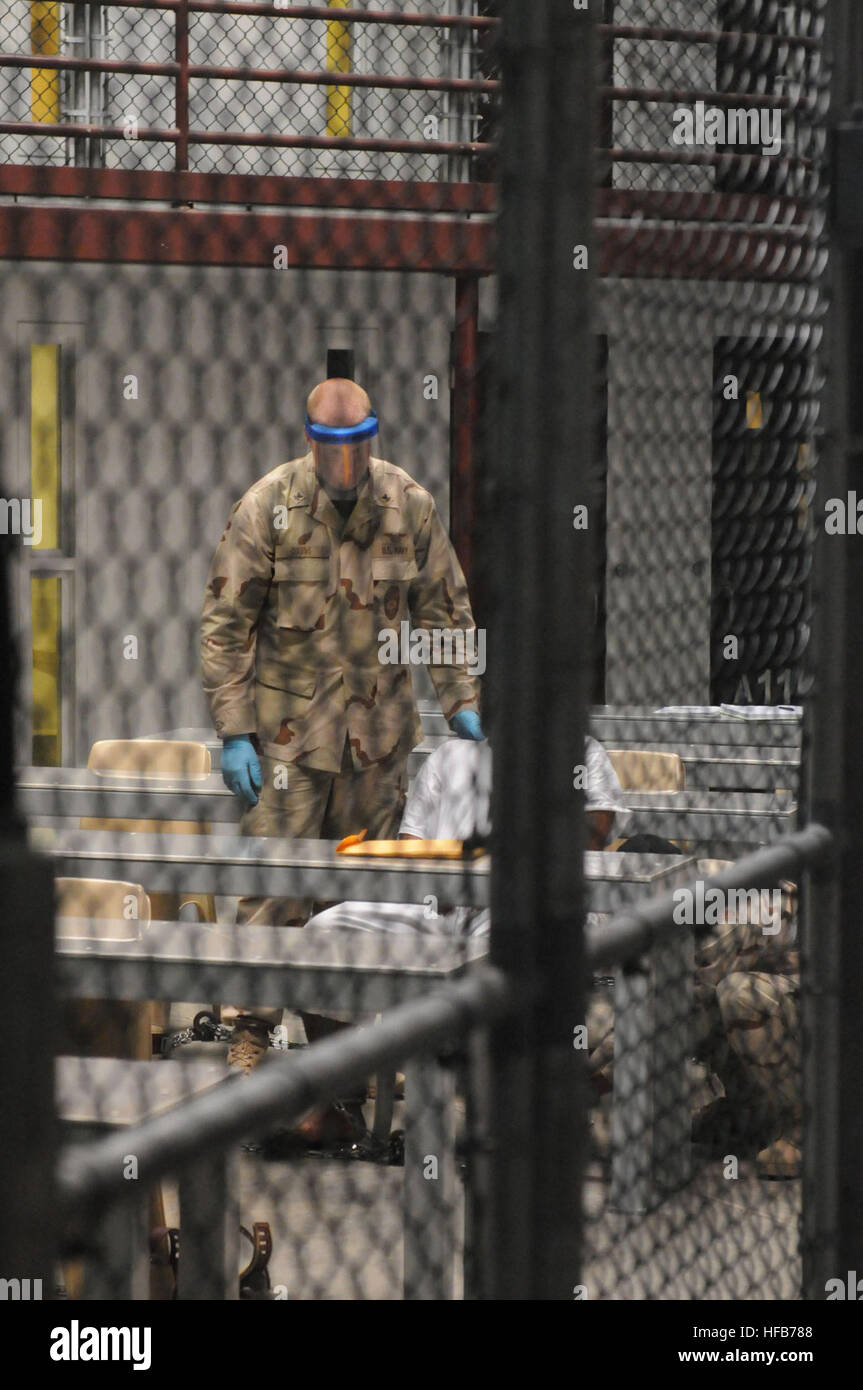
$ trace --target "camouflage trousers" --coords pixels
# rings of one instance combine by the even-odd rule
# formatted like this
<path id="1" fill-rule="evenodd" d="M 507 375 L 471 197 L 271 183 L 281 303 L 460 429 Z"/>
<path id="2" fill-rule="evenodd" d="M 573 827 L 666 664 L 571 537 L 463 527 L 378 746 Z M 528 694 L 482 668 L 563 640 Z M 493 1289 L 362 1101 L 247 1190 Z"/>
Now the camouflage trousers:
<path id="1" fill-rule="evenodd" d="M 735 970 L 713 983 L 708 972 L 699 972 L 696 985 L 695 1052 L 722 1083 L 728 1101 L 747 1129 L 766 1140 L 780 1135 L 799 1140 L 801 1109 L 799 976 Z M 613 1084 L 614 1034 L 613 991 L 602 986 L 591 993 L 587 1016 L 590 1073 L 607 1086 Z"/>
<path id="2" fill-rule="evenodd" d="M 736 1117 L 760 1135 L 772 1129 L 792 1139 L 800 1126 L 799 1047 L 800 1043 L 799 982 L 800 965 L 793 928 L 794 902 L 793 885 L 786 885 L 780 923 L 763 910 L 742 920 L 724 920 L 696 943 L 694 1043 L 697 1055 L 721 1081 Z M 590 1071 L 605 1090 L 613 1081 L 614 1035 L 613 987 L 595 988 L 590 998 L 587 1021 Z"/>
<path id="3" fill-rule="evenodd" d="M 398 753 L 367 769 L 355 771 L 346 739 L 341 771 L 337 774 L 280 762 L 264 755 L 260 755 L 263 783 L 257 804 L 244 812 L 239 825 L 243 835 L 337 840 L 366 828 L 368 839 L 388 839 L 397 837 L 407 795 L 407 752 Z M 236 923 L 303 926 L 316 904 L 308 899 L 258 897 L 241 898 Z M 229 1022 L 239 1013 L 252 1013 L 273 1026 L 281 1020 L 281 1010 L 224 1006 L 221 1017 Z M 286 779 L 278 771 L 287 767 Z"/>
<path id="4" fill-rule="evenodd" d="M 742 1125 L 766 1141 L 781 1135 L 799 1141 L 801 1114 L 799 981 L 797 976 L 738 971 L 725 976 L 716 985 L 697 988 L 699 1007 L 697 1018 L 699 1034 L 698 1055 L 722 1082 L 728 1101 Z"/>

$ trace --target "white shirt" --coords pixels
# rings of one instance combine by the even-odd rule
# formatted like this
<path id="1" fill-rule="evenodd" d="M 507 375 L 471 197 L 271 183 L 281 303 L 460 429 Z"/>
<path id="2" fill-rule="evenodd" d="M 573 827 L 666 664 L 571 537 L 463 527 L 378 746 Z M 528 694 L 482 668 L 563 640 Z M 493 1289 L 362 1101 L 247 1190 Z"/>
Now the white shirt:
<path id="1" fill-rule="evenodd" d="M 400 828 L 400 833 L 422 838 L 467 840 L 475 833 L 486 835 L 490 833 L 491 751 L 489 743 L 452 738 L 446 741 L 428 757 L 411 787 Z"/>
<path id="2" fill-rule="evenodd" d="M 614 840 L 626 834 L 630 826 L 631 816 L 625 800 L 625 796 L 611 762 L 602 744 L 588 735 L 585 741 L 585 764 L 586 768 L 585 807 L 586 811 L 613 811 L 614 817 L 609 839 Z"/>
<path id="3" fill-rule="evenodd" d="M 492 753 L 490 744 L 453 738 L 446 741 L 427 758 L 410 791 L 399 832 L 420 838 L 465 840 L 475 833 L 486 835 L 490 833 L 490 808 Z M 599 742 L 588 735 L 585 742 L 585 805 L 587 811 L 613 811 L 614 817 L 611 839 L 626 833 L 629 816 L 624 794 L 606 751 Z"/>

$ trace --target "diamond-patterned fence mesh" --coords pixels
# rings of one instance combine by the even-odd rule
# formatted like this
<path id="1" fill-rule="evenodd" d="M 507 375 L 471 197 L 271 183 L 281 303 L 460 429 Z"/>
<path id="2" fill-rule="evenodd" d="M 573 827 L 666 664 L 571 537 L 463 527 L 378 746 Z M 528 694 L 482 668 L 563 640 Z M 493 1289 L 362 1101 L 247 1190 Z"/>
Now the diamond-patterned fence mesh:
<path id="1" fill-rule="evenodd" d="M 816 1218 L 813 1062 L 823 980 L 814 971 L 809 873 L 831 849 L 812 738 L 838 714 L 815 651 L 828 597 L 814 569 L 824 512 L 830 94 L 827 0 L 509 5 L 462 0 L 352 7 L 169 0 L 108 4 L 21 0 L 0 16 L 0 388 L 12 703 L 8 709 L 10 952 L 3 1004 L 24 1038 L 3 1083 L 28 1098 L 6 1148 L 30 1155 L 8 1247 L 21 1260 L 47 1184 L 53 1216 L 19 1273 L 74 1299 L 432 1299 L 553 1296 L 592 1300 L 778 1300 L 811 1297 Z M 841 925 L 818 920 L 826 960 Z"/>
<path id="2" fill-rule="evenodd" d="M 20 0 L 0 20 L 1 51 L 11 59 L 2 76 L 3 156 L 12 162 L 146 170 L 189 169 L 201 172 L 433 180 L 466 177 L 470 144 L 479 142 L 483 98 L 494 90 L 486 72 L 489 29 L 471 25 L 472 7 L 436 0 L 418 13 L 399 3 L 369 12 L 364 23 L 347 23 L 335 13 L 345 5 L 311 7 L 237 2 L 223 9 L 181 0 L 151 6 Z M 35 68 L 18 64 L 32 52 L 47 56 L 49 66 Z M 39 131 L 46 122 L 64 128 L 52 136 Z"/>

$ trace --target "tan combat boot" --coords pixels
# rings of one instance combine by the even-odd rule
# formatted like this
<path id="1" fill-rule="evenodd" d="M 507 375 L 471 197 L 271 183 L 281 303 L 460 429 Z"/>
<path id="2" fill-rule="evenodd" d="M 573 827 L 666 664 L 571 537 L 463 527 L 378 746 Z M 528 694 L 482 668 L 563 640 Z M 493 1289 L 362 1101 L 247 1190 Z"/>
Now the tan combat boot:
<path id="1" fill-rule="evenodd" d="M 756 1171 L 759 1177 L 773 1179 L 788 1179 L 801 1177 L 802 1155 L 798 1144 L 787 1138 L 779 1137 L 756 1155 Z"/>
<path id="2" fill-rule="evenodd" d="M 227 1065 L 248 1075 L 262 1062 L 269 1049 L 269 1028 L 267 1024 L 250 1016 L 238 1016 L 228 1049 Z"/>

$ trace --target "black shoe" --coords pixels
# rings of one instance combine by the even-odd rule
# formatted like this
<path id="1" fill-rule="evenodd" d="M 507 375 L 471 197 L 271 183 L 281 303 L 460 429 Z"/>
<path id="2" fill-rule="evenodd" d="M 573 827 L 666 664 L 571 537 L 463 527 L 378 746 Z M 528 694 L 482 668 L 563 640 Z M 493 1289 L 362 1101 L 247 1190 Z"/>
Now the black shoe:
<path id="1" fill-rule="evenodd" d="M 732 1106 L 727 1097 L 719 1097 L 693 1116 L 691 1124 L 692 1144 L 702 1146 L 713 1156 L 723 1157 L 727 1154 L 733 1154 L 739 1157 L 752 1157 L 767 1141 L 764 1135 L 741 1115 L 740 1109 Z"/>

